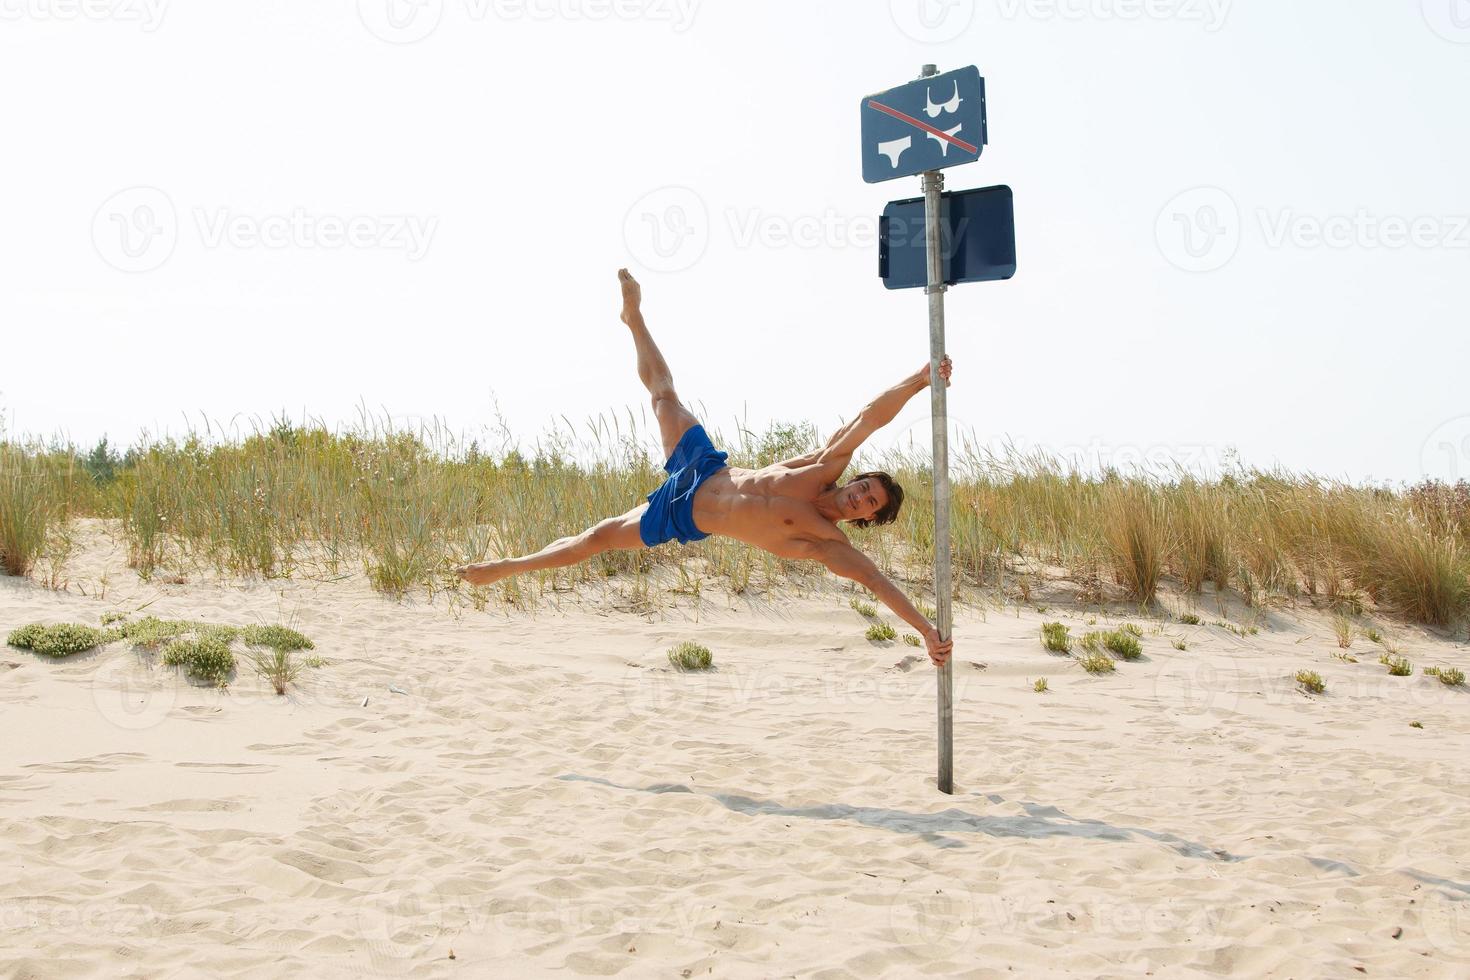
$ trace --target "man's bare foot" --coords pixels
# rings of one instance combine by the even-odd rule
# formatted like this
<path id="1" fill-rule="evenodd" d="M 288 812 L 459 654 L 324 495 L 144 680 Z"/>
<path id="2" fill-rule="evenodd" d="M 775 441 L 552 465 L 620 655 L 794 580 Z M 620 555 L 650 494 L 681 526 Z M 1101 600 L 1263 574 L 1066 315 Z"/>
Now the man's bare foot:
<path id="1" fill-rule="evenodd" d="M 627 324 L 633 316 L 639 315 L 641 302 L 641 286 L 626 268 L 618 270 L 618 277 L 621 287 L 623 299 L 623 306 L 620 318 Z"/>
<path id="2" fill-rule="evenodd" d="M 455 570 L 459 577 L 471 585 L 480 586 L 490 585 L 510 574 L 501 568 L 501 562 L 489 562 L 459 566 Z"/>

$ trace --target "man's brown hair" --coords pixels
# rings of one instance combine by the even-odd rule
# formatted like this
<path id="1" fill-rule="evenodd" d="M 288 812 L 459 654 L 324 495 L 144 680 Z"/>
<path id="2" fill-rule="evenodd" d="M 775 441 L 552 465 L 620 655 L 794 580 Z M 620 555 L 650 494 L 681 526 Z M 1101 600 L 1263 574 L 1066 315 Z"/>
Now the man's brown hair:
<path id="1" fill-rule="evenodd" d="M 870 519 L 860 519 L 849 521 L 854 526 L 862 528 L 889 524 L 895 521 L 904 499 L 904 492 L 901 486 L 895 482 L 891 476 L 881 471 L 872 471 L 858 474 L 849 483 L 867 479 L 875 479 L 884 487 L 888 497 L 887 503 Z"/>

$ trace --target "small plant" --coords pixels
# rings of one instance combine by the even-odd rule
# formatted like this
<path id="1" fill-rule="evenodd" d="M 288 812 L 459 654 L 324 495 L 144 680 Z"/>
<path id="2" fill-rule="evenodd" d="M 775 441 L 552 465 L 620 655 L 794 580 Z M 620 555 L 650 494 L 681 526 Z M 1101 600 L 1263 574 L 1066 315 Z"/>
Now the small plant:
<path id="1" fill-rule="evenodd" d="M 122 622 L 126 620 L 127 614 L 120 611 L 110 611 L 102 614 L 100 621 L 102 626 L 108 626 L 114 623 Z"/>
<path id="2" fill-rule="evenodd" d="M 1351 647 L 1353 635 L 1353 624 L 1350 618 L 1342 614 L 1338 614 L 1333 617 L 1332 623 L 1338 646 L 1345 649 Z"/>
<path id="3" fill-rule="evenodd" d="M 221 641 L 218 637 L 206 635 L 192 638 L 180 638 L 169 641 L 163 649 L 163 662 L 167 665 L 185 668 L 187 674 L 197 680 L 224 686 L 237 667 L 236 660 L 227 643 Z"/>
<path id="4" fill-rule="evenodd" d="M 156 617 L 149 616 L 135 622 L 122 624 L 116 627 L 122 632 L 122 637 L 128 640 L 136 647 L 140 647 L 151 651 L 156 650 L 169 641 L 195 629 L 197 624 L 178 620 L 161 620 Z"/>
<path id="5" fill-rule="evenodd" d="M 1186 640 L 1182 638 L 1176 638 L 1172 640 L 1173 648 L 1180 651 L 1185 651 L 1189 648 Z"/>
<path id="6" fill-rule="evenodd" d="M 1465 674 L 1459 668 L 1438 667 L 1425 668 L 1424 674 L 1438 678 L 1443 685 L 1454 687 L 1465 685 Z"/>
<path id="7" fill-rule="evenodd" d="M 1081 637 L 1080 644 L 1084 651 L 1093 654 L 1101 653 L 1104 633 L 1099 631 L 1090 631 Z"/>
<path id="8" fill-rule="evenodd" d="M 1325 690 L 1325 684 L 1318 673 L 1304 669 L 1297 672 L 1295 678 L 1297 683 L 1306 691 L 1313 694 L 1322 694 Z"/>
<path id="9" fill-rule="evenodd" d="M 1059 622 L 1051 622 L 1042 624 L 1041 633 L 1043 646 L 1048 651 L 1065 654 L 1070 653 L 1072 645 L 1072 640 L 1067 626 Z"/>
<path id="10" fill-rule="evenodd" d="M 1412 664 L 1405 658 L 1385 654 L 1380 659 L 1380 663 L 1386 666 L 1391 676 L 1410 676 L 1413 672 Z"/>
<path id="11" fill-rule="evenodd" d="M 314 649 L 314 643 L 300 632 L 278 624 L 269 625 L 250 625 L 243 628 L 240 633 L 246 643 L 252 646 L 261 646 L 268 647 L 284 652 L 289 652 L 306 649 Z"/>
<path id="12" fill-rule="evenodd" d="M 915 602 L 914 605 L 926 618 L 933 622 L 937 615 L 935 608 L 923 602 Z"/>
<path id="13" fill-rule="evenodd" d="M 317 669 L 324 667 L 327 662 L 321 657 L 317 655 L 308 655 L 302 659 L 303 665 L 308 668 Z"/>
<path id="14" fill-rule="evenodd" d="M 1091 652 L 1077 661 L 1088 673 L 1098 674 L 1112 672 L 1116 670 L 1114 659 L 1100 652 Z"/>
<path id="15" fill-rule="evenodd" d="M 1409 727 L 1419 729 L 1423 729 L 1424 727 L 1422 723 L 1416 720 L 1409 723 Z"/>
<path id="16" fill-rule="evenodd" d="M 1373 627 L 1367 627 L 1362 632 L 1363 636 L 1372 643 L 1381 645 L 1383 641 L 1383 634 L 1377 629 Z"/>
<path id="17" fill-rule="evenodd" d="M 31 649 L 34 643 L 42 634 L 46 627 L 38 623 L 32 623 L 13 630 L 8 634 L 7 645 L 22 649 Z"/>
<path id="18" fill-rule="evenodd" d="M 917 647 L 922 645 L 922 640 L 917 634 L 903 634 L 903 642 L 911 646 Z"/>
<path id="19" fill-rule="evenodd" d="M 880 622 L 869 626 L 865 634 L 866 638 L 870 641 L 877 642 L 882 642 L 891 641 L 897 638 L 897 634 L 893 627 L 885 622 Z"/>
<path id="20" fill-rule="evenodd" d="M 1137 638 L 1140 638 L 1144 635 L 1142 630 L 1138 625 L 1131 623 L 1124 623 L 1121 627 L 1121 631 L 1128 633 Z"/>
<path id="21" fill-rule="evenodd" d="M 669 663 L 678 671 L 692 671 L 709 669 L 712 665 L 712 653 L 707 647 L 691 641 L 683 641 L 668 652 Z"/>
<path id="22" fill-rule="evenodd" d="M 277 695 L 284 695 L 288 684 L 295 680 L 302 668 L 302 664 L 294 660 L 291 651 L 268 648 L 269 652 L 252 653 L 247 656 L 253 668 L 261 678 L 271 683 Z"/>
<path id="23" fill-rule="evenodd" d="M 1032 688 L 1035 693 L 1046 693 L 1048 690 L 1048 680 L 1044 677 L 1039 678 L 1033 683 Z"/>
<path id="24" fill-rule="evenodd" d="M 1359 663 L 1358 659 L 1354 656 L 1345 652 L 1332 653 L 1333 657 L 1347 663 Z"/>
<path id="25" fill-rule="evenodd" d="M 108 641 L 108 637 L 104 632 L 81 624 L 64 623 L 51 626 L 31 624 L 12 631 L 6 639 L 9 645 L 47 656 L 62 657 L 90 650 Z"/>
<path id="26" fill-rule="evenodd" d="M 1180 622 L 1187 625 L 1199 625 L 1201 621 L 1200 617 L 1196 614 L 1192 613 L 1183 613 L 1178 617 Z"/>
<path id="27" fill-rule="evenodd" d="M 1116 630 L 1104 634 L 1103 641 L 1104 646 L 1122 659 L 1132 661 L 1141 657 L 1142 652 L 1138 637 L 1132 633 L 1125 630 Z"/>
<path id="28" fill-rule="evenodd" d="M 877 615 L 877 611 L 874 605 L 858 597 L 853 597 L 850 601 L 850 607 L 860 615 L 867 618 L 872 618 Z"/>

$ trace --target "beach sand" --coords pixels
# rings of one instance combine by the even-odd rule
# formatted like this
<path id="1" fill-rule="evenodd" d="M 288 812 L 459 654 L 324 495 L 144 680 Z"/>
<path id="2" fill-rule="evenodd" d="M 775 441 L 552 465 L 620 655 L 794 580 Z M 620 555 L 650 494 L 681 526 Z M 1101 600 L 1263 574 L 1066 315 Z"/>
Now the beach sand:
<path id="1" fill-rule="evenodd" d="M 0 630 L 34 621 L 94 623 L 111 610 L 234 624 L 288 622 L 311 636 L 325 661 L 282 698 L 245 669 L 226 691 L 200 687 L 123 643 L 56 662 L 8 647 L 0 651 L 0 973 L 13 977 L 307 976 L 561 976 L 770 977 L 1057 976 L 1470 977 L 1469 694 L 1418 672 L 1437 663 L 1470 670 L 1465 644 L 1386 620 L 1416 674 L 1392 678 L 1365 637 L 1341 661 L 1327 616 L 1308 607 L 1223 611 L 1235 625 L 1259 616 L 1256 635 L 1228 633 L 1214 597 L 1200 598 L 1198 627 L 1109 610 L 1096 625 L 1140 624 L 1144 658 L 1097 677 L 1039 644 L 1040 623 L 1059 619 L 1080 635 L 1092 612 L 1049 592 L 1025 604 L 976 596 L 956 607 L 954 796 L 935 791 L 935 679 L 920 648 L 870 642 L 838 579 L 799 595 L 730 597 L 716 585 L 641 611 L 621 576 L 532 612 L 375 595 L 358 569 L 335 580 L 141 582 L 95 521 L 58 592 L 24 579 L 0 578 Z M 685 639 L 714 651 L 715 671 L 683 675 L 667 669 L 666 650 Z M 1320 672 L 1328 690 L 1310 697 L 1292 679 L 1301 667 Z"/>

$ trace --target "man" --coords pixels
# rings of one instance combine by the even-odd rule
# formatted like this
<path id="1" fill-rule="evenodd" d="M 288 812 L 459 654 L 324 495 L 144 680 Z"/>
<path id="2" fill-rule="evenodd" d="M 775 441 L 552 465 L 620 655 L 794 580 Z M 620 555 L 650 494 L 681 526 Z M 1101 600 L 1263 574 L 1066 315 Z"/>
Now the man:
<path id="1" fill-rule="evenodd" d="M 755 470 L 726 466 L 727 453 L 716 450 L 699 421 L 679 402 L 669 368 L 650 335 L 641 312 L 641 288 L 625 268 L 618 273 L 623 295 L 622 321 L 633 331 L 639 377 L 648 389 L 668 460 L 666 482 L 643 503 L 620 516 L 608 518 L 578 535 L 557 540 L 535 554 L 463 566 L 455 570 L 470 584 L 485 585 L 515 574 L 578 563 L 607 550 L 652 547 L 675 538 L 684 543 L 717 534 L 733 537 L 787 559 L 815 559 L 837 574 L 864 585 L 923 637 L 931 660 L 938 666 L 948 661 L 954 641 L 940 639 L 937 629 L 865 555 L 853 547 L 837 525 L 844 520 L 861 527 L 895 521 L 904 491 L 884 472 L 861 473 L 842 486 L 836 485 L 854 452 L 873 432 L 892 421 L 906 402 L 931 383 L 928 365 L 872 400 L 853 421 L 839 429 L 822 449 Z M 939 373 L 948 387 L 952 364 L 946 355 Z"/>

